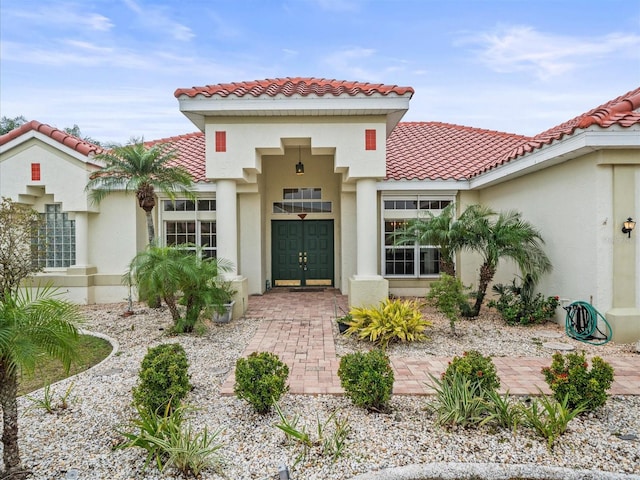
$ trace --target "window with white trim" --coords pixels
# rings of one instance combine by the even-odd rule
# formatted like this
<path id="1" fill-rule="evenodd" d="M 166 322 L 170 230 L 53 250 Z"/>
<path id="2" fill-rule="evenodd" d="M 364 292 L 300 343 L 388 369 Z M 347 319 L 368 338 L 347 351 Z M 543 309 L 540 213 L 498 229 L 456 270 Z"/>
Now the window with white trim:
<path id="1" fill-rule="evenodd" d="M 45 268 L 65 268 L 75 264 L 76 260 L 76 249 L 75 220 L 70 220 L 67 213 L 62 212 L 61 204 L 47 204 L 45 207 L 45 213 L 40 214 L 43 219 L 38 238 L 45 242 L 44 247 L 38 250 L 42 252 L 38 258 L 38 266 Z"/>
<path id="2" fill-rule="evenodd" d="M 383 265 L 384 275 L 388 277 L 409 278 L 429 277 L 439 275 L 440 271 L 439 266 L 440 253 L 437 245 L 421 245 L 417 243 L 410 245 L 394 245 L 395 233 L 403 228 L 410 219 L 419 218 L 429 211 L 435 215 L 452 202 L 453 198 L 440 198 L 429 196 L 407 195 L 405 196 L 383 196 L 383 218 L 384 252 Z"/>
<path id="3" fill-rule="evenodd" d="M 171 246 L 188 244 L 200 246 L 203 257 L 217 257 L 217 237 L 215 213 L 216 207 L 216 199 L 202 199 L 196 200 L 178 199 L 174 201 L 164 199 L 162 213 L 164 232 L 164 245 Z"/>

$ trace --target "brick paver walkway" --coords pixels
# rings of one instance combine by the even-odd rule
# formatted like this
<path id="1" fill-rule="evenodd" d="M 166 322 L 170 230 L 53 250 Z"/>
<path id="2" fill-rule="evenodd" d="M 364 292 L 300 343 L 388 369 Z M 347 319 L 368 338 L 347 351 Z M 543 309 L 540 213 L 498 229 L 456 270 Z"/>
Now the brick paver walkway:
<path id="1" fill-rule="evenodd" d="M 243 357 L 255 351 L 269 351 L 278 355 L 290 368 L 289 378 L 290 392 L 294 394 L 343 394 L 337 374 L 339 359 L 336 355 L 333 332 L 335 318 L 347 312 L 347 298 L 335 290 L 294 292 L 277 289 L 260 296 L 250 296 L 246 317 L 263 320 L 253 338 L 245 350 Z M 532 357 L 493 357 L 501 383 L 501 389 L 517 395 L 538 394 L 538 387 L 547 394 L 549 390 L 540 371 L 542 367 L 550 364 L 551 351 L 548 358 Z M 397 357 L 391 356 L 395 375 L 394 394 L 405 395 L 425 395 L 433 392 L 425 384 L 430 382 L 429 373 L 437 376 L 444 371 L 450 358 L 432 357 L 423 358 Z M 603 357 L 615 369 L 615 378 L 610 393 L 616 395 L 640 395 L 640 355 L 614 358 Z M 233 371 L 220 390 L 223 395 L 233 395 L 234 376 Z"/>

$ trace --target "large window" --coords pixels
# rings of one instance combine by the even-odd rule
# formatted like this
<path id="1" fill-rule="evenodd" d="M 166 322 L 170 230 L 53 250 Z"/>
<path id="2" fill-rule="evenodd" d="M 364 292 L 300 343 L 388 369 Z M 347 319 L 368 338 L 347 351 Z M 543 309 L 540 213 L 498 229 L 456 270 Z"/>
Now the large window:
<path id="1" fill-rule="evenodd" d="M 322 201 L 322 188 L 287 188 L 283 189 L 282 201 L 273 202 L 273 213 L 331 213 L 332 209 L 332 202 L 328 201 Z"/>
<path id="2" fill-rule="evenodd" d="M 163 212 L 164 236 L 165 245 L 169 246 L 189 244 L 200 246 L 204 257 L 217 257 L 217 250 L 216 223 L 215 219 L 216 201 L 212 199 L 202 199 L 194 201 L 183 199 L 179 199 L 175 201 L 163 200 Z"/>
<path id="3" fill-rule="evenodd" d="M 421 245 L 417 243 L 409 245 L 394 245 L 395 233 L 405 227 L 408 220 L 424 215 L 429 211 L 436 215 L 445 207 L 451 203 L 452 199 L 442 199 L 417 196 L 402 196 L 383 199 L 384 275 L 392 277 L 427 277 L 439 274 L 439 249 L 437 245 Z"/>
<path id="4" fill-rule="evenodd" d="M 45 207 L 45 213 L 41 214 L 43 218 L 40 234 L 38 238 L 45 242 L 44 247 L 39 249 L 41 253 L 38 258 L 38 266 L 45 268 L 64 268 L 75 264 L 76 256 L 75 221 L 69 219 L 67 213 L 62 212 L 60 204 L 47 204 Z"/>

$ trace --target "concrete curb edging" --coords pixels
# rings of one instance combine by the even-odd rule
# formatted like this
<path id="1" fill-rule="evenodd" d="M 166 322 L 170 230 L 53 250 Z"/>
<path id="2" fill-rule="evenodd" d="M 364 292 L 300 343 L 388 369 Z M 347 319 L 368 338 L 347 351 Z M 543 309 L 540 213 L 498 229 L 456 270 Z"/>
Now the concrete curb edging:
<path id="1" fill-rule="evenodd" d="M 430 463 L 391 468 L 376 472 L 361 474 L 350 479 L 353 480 L 477 480 L 481 479 L 492 480 L 509 480 L 517 478 L 548 480 L 640 480 L 640 475 L 604 472 L 595 470 L 580 470 L 558 467 L 516 464 L 476 463 Z"/>

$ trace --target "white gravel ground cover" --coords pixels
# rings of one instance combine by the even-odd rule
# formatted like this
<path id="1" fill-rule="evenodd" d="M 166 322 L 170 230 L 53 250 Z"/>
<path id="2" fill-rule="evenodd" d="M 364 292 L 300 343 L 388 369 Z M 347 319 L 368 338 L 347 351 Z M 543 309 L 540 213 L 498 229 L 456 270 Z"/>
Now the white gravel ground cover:
<path id="1" fill-rule="evenodd" d="M 188 354 L 193 390 L 186 401 L 198 409 L 189 418 L 195 429 L 223 430 L 219 438 L 223 444 L 218 467 L 205 470 L 202 479 L 278 479 L 278 465 L 288 464 L 292 480 L 336 480 L 408 465 L 435 462 L 450 462 L 540 465 L 590 470 L 607 472 L 632 474 L 640 472 L 640 442 L 620 439 L 621 435 L 640 435 L 640 397 L 613 397 L 597 412 L 572 421 L 552 452 L 547 450 L 546 441 L 523 427 L 515 433 L 489 427 L 451 431 L 437 427 L 425 407 L 429 397 L 393 397 L 391 414 L 370 414 L 354 407 L 342 396 L 285 396 L 281 403 L 282 409 L 292 417 L 295 413 L 314 432 L 317 419 L 324 420 L 334 411 L 342 418 L 348 418 L 351 429 L 344 455 L 335 462 L 313 450 L 307 458 L 295 464 L 300 448 L 285 441 L 284 434 L 274 427 L 277 414 L 256 415 L 246 403 L 235 398 L 218 396 L 219 389 L 255 331 L 259 320 L 244 318 L 225 325 L 213 325 L 205 335 L 170 337 L 166 332 L 171 323 L 168 312 L 136 305 L 136 315 L 123 318 L 124 304 L 85 307 L 88 318 L 86 329 L 103 333 L 117 340 L 120 350 L 105 362 L 91 370 L 52 386 L 54 394 L 63 394 L 70 382 L 74 383 L 70 408 L 53 415 L 34 408 L 28 399 L 20 398 L 20 446 L 23 463 L 34 472 L 33 479 L 179 479 L 175 472 L 160 473 L 152 466 L 142 472 L 145 452 L 139 449 L 111 450 L 120 439 L 115 430 L 132 417 L 131 390 L 136 383 L 140 363 L 148 347 L 167 342 L 180 342 Z M 473 322 L 461 322 L 458 327 L 459 337 L 450 336 L 447 322 L 433 315 L 435 324 L 430 333 L 432 341 L 416 347 L 394 347 L 393 355 L 453 355 L 474 347 L 486 354 L 523 356 L 551 354 L 541 349 L 536 332 L 556 327 L 547 325 L 525 330 L 506 327 L 490 316 Z M 611 355 L 634 355 L 631 345 L 611 345 L 587 348 L 588 354 Z M 340 337 L 337 341 L 338 354 L 355 349 L 354 341 Z M 43 396 L 40 390 L 31 396 Z"/>

